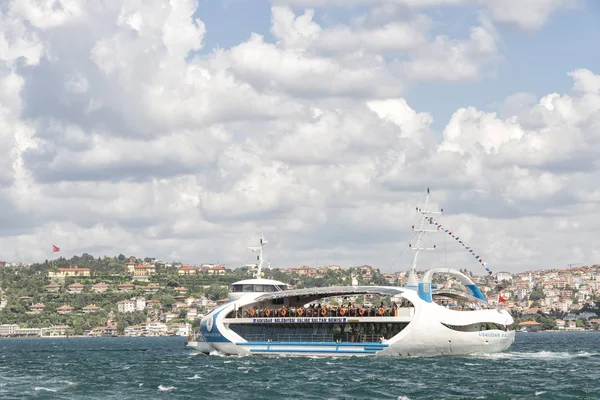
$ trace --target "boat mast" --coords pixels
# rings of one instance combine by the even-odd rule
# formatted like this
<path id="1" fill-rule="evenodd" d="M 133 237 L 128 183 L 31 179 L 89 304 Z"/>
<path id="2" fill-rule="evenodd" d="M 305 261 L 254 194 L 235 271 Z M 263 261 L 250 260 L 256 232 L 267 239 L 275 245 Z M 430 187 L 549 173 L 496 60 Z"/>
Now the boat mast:
<path id="1" fill-rule="evenodd" d="M 409 248 L 415 250 L 415 252 L 412 264 L 407 281 L 407 287 L 417 287 L 419 282 L 416 271 L 417 263 L 420 251 L 423 250 L 435 250 L 436 246 L 430 247 L 421 247 L 421 242 L 423 237 L 426 232 L 438 232 L 437 229 L 425 229 L 425 222 L 429 220 L 430 216 L 434 214 L 443 214 L 443 208 L 439 211 L 432 211 L 428 209 L 428 205 L 430 193 L 430 189 L 427 187 L 425 202 L 423 207 L 416 207 L 416 211 L 421 214 L 421 219 L 419 228 L 415 228 L 414 224 L 412 228 L 414 232 L 417 232 L 417 237 L 415 245 L 409 244 Z"/>
<path id="2" fill-rule="evenodd" d="M 263 258 L 263 247 L 269 242 L 263 238 L 261 238 L 258 247 L 247 247 L 254 252 L 259 252 L 257 259 L 258 263 L 256 265 L 256 269 L 255 276 L 253 276 L 257 279 L 261 279 L 262 272 Z"/>

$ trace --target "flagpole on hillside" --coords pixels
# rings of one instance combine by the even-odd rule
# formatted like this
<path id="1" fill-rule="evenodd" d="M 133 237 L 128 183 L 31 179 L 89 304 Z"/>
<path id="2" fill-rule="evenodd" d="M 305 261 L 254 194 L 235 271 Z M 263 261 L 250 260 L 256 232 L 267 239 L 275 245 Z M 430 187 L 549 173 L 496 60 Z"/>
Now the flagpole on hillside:
<path id="1" fill-rule="evenodd" d="M 59 252 L 60 252 L 60 248 L 57 246 L 53 244 L 52 247 L 52 255 L 51 264 L 52 270 L 54 267 L 54 253 Z"/>

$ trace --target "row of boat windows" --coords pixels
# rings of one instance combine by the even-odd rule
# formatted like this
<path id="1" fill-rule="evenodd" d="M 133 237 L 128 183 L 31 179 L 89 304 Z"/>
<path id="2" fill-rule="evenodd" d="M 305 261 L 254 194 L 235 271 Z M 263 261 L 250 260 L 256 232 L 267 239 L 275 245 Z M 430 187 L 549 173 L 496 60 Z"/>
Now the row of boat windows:
<path id="1" fill-rule="evenodd" d="M 360 342 L 378 342 L 384 339 L 389 339 L 396 335 L 406 327 L 408 323 L 321 323 L 317 324 L 305 323 L 297 323 L 275 324 L 267 323 L 265 324 L 230 324 L 229 328 L 245 339 L 249 341 L 295 342 L 299 341 L 308 342 L 328 342 L 333 341 L 362 343 Z"/>
<path id="2" fill-rule="evenodd" d="M 287 290 L 287 285 L 282 285 L 274 286 L 276 285 L 254 284 L 235 284 L 230 286 L 229 291 L 232 292 L 273 292 Z"/>
<path id="3" fill-rule="evenodd" d="M 500 324 L 492 323 L 478 323 L 462 326 L 458 326 L 442 323 L 446 327 L 453 330 L 463 332 L 473 332 L 491 330 L 495 330 L 508 331 L 508 326 Z"/>

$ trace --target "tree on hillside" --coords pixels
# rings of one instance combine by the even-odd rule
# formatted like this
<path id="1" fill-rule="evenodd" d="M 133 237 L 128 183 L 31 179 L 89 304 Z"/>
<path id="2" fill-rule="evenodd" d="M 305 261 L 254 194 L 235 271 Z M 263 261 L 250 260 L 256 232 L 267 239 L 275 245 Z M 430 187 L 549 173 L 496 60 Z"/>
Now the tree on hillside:
<path id="1" fill-rule="evenodd" d="M 180 287 L 181 285 L 180 281 L 178 279 L 174 278 L 169 278 L 166 282 L 166 286 L 174 288 L 176 287 Z"/>
<path id="2" fill-rule="evenodd" d="M 556 329 L 556 322 L 553 318 L 549 318 L 540 311 L 539 310 L 535 318 L 537 322 L 541 323 L 541 329 L 544 330 L 551 330 Z"/>
<path id="3" fill-rule="evenodd" d="M 550 317 L 557 319 L 562 319 L 569 313 L 553 308 L 548 313 Z"/>
<path id="4" fill-rule="evenodd" d="M 138 325 L 146 321 L 147 317 L 146 313 L 143 311 L 134 311 L 136 312 L 124 313 L 117 313 L 115 317 L 115 321 L 117 322 L 117 330 L 121 335 L 124 331 L 125 327 L 134 325 Z"/>
<path id="5" fill-rule="evenodd" d="M 217 300 L 222 299 L 227 297 L 227 288 L 217 284 L 213 284 L 208 287 L 209 288 L 204 289 L 204 293 L 207 298 L 211 300 Z"/>
<path id="6" fill-rule="evenodd" d="M 543 291 L 539 290 L 533 290 L 529 296 L 529 299 L 532 301 L 537 301 L 541 299 L 545 298 Z"/>

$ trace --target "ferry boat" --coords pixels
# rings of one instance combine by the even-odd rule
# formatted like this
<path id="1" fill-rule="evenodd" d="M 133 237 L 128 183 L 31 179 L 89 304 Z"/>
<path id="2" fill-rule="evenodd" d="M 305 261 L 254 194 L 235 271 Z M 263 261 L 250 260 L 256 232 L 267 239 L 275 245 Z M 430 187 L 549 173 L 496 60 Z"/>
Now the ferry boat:
<path id="1" fill-rule="evenodd" d="M 227 355 L 357 356 L 398 356 L 402 357 L 448 355 L 465 355 L 475 353 L 492 353 L 504 351 L 514 343 L 516 333 L 511 327 L 515 321 L 507 311 L 489 305 L 479 288 L 468 276 L 457 270 L 445 268 L 429 269 L 419 280 L 416 269 L 419 251 L 434 249 L 420 247 L 423 234 L 438 230 L 424 229 L 427 222 L 431 223 L 434 212 L 427 210 L 429 194 L 428 188 L 424 208 L 416 208 L 421 215 L 421 224 L 419 228 L 412 227 L 417 233 L 416 250 L 406 287 L 386 286 L 361 286 L 354 280 L 352 286 L 342 286 L 289 289 L 285 283 L 261 277 L 265 240 L 261 239 L 259 246 L 250 248 L 259 252 L 255 278 L 233 283 L 229 289 L 228 302 L 218 307 L 200 321 L 200 334 L 188 342 L 187 346 L 203 353 L 219 353 Z M 439 289 L 431 282 L 435 275 L 444 275 L 456 278 L 467 290 Z M 389 302 L 368 306 L 357 304 L 354 300 L 360 295 L 388 297 Z M 342 302 L 334 306 L 330 299 L 337 299 Z"/>

